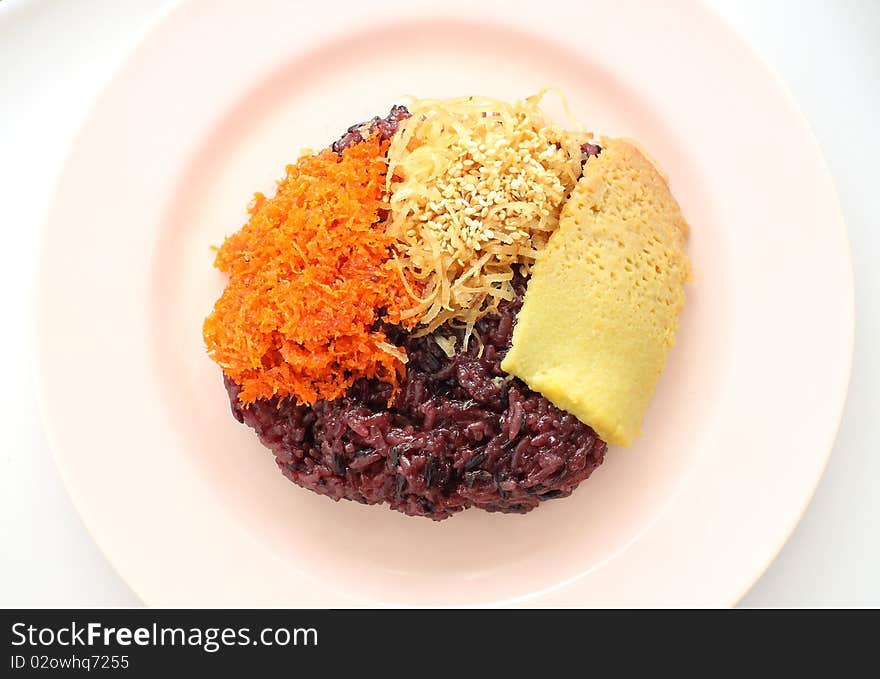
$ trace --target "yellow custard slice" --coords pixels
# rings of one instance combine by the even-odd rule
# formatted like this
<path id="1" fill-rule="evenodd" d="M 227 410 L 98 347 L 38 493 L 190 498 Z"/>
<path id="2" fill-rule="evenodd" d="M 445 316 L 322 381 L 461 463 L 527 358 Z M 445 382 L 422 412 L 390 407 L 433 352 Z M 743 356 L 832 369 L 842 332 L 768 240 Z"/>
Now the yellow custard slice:
<path id="1" fill-rule="evenodd" d="M 673 345 L 685 297 L 684 286 L 690 277 L 690 264 L 684 249 L 689 229 L 663 175 L 635 143 L 624 139 L 603 139 L 601 155 L 588 159 L 583 174 L 561 212 L 559 226 L 537 257 L 513 334 L 512 345 L 501 367 L 524 380 L 530 387 L 592 427 L 609 444 L 628 446 L 641 434 L 641 423 L 665 364 L 667 351 Z"/>

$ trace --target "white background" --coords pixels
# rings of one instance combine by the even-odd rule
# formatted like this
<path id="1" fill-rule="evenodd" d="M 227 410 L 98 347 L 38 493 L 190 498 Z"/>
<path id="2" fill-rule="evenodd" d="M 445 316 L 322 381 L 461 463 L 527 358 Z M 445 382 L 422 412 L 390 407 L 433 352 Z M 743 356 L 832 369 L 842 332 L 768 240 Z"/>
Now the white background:
<path id="1" fill-rule="evenodd" d="M 152 0 L 0 0 L 0 289 L 0 376 L 0 606 L 126 606 L 140 603 L 98 551 L 64 491 L 43 435 L 32 383 L 31 306 L 37 249 L 49 195 L 66 151 L 98 91 L 163 5 Z M 849 400 L 829 467 L 805 516 L 782 553 L 742 602 L 745 606 L 880 605 L 880 411 L 876 400 L 880 393 L 880 269 L 877 265 L 880 237 L 880 0 L 708 0 L 774 68 L 793 94 L 816 132 L 836 181 L 851 240 L 856 284 L 856 341 Z M 809 388 L 809 365 L 804 365 L 804 388 Z M 96 424 L 100 418 L 100 404 L 95 404 Z"/>

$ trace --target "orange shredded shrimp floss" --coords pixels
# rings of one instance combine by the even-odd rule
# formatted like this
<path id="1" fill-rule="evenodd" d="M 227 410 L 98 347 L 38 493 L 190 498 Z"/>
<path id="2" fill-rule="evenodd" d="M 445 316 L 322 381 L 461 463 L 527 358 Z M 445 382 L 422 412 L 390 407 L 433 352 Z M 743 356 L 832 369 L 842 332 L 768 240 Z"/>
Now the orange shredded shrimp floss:
<path id="1" fill-rule="evenodd" d="M 210 357 L 242 388 L 239 397 L 243 404 L 270 397 L 293 397 L 300 403 L 311 404 L 320 399 L 336 399 L 360 377 L 377 378 L 397 388 L 404 369 L 405 352 L 390 342 L 377 321 L 413 326 L 417 319 L 401 320 L 401 312 L 413 306 L 413 299 L 392 259 L 392 238 L 386 235 L 381 211 L 385 210 L 386 143 L 374 136 L 337 154 L 328 149 L 288 167 L 272 199 L 258 193 L 249 209 L 251 219 L 236 233 L 227 238 L 216 255 L 215 266 L 230 275 L 228 284 L 204 324 L 203 333 Z"/>

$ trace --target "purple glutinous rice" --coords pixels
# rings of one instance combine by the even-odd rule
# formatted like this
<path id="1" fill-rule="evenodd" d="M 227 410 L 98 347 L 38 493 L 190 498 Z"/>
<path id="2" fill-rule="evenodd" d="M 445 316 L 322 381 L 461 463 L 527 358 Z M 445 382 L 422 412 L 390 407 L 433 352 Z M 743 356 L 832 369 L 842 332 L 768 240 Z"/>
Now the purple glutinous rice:
<path id="1" fill-rule="evenodd" d="M 514 321 L 522 303 L 527 280 L 517 273 L 512 281 L 516 297 L 499 305 L 498 312 L 480 319 L 465 350 L 463 330 L 445 326 L 436 331 L 446 338 L 455 337 L 455 353 L 449 358 L 432 335 L 414 338 L 395 326 L 383 326 L 390 340 L 407 351 L 408 361 L 399 392 L 390 406 L 391 386 L 377 380 L 360 379 L 340 399 L 319 401 L 312 406 L 298 405 L 291 399 L 262 399 L 244 408 L 238 400 L 240 388 L 227 378 L 225 382 L 235 418 L 253 428 L 262 442 L 272 451 L 283 474 L 298 485 L 337 500 L 348 499 L 367 504 L 388 503 L 391 508 L 407 514 L 441 520 L 469 507 L 508 513 L 527 513 L 544 501 L 567 496 L 603 462 L 606 445 L 591 428 L 501 370 L 500 364 L 510 345 Z M 403 107 L 394 107 L 388 117 L 353 126 L 331 148 L 336 152 L 361 141 L 364 124 L 387 139 L 410 113 Z M 601 149 L 586 143 L 582 149 L 584 160 Z"/>
<path id="2" fill-rule="evenodd" d="M 410 337 L 399 331 L 389 336 L 406 349 L 409 359 L 401 390 L 390 407 L 386 406 L 392 387 L 376 380 L 359 380 L 342 399 L 318 402 L 311 407 L 288 400 L 258 400 L 246 409 L 238 402 L 238 385 L 226 380 L 235 418 L 254 428 L 263 443 L 271 449 L 283 474 L 299 485 L 335 499 L 345 498 L 368 504 L 388 502 L 393 510 L 440 520 L 470 506 L 500 512 L 527 512 L 546 500 L 567 496 L 603 462 L 606 446 L 590 427 L 558 408 L 520 381 L 505 374 L 499 366 L 510 344 L 514 318 L 521 305 L 526 279 L 515 277 L 516 299 L 501 304 L 498 313 L 484 318 L 475 327 L 484 348 L 472 337 L 467 350 L 448 357 L 432 337 Z M 455 336 L 460 349 L 464 331 L 444 327 L 443 336 Z"/>

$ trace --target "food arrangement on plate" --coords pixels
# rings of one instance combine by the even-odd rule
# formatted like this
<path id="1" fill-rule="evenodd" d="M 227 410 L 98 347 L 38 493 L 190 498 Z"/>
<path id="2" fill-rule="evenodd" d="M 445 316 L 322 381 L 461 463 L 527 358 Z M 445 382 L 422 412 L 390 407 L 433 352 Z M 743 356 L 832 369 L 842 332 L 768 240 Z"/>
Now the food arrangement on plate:
<path id="1" fill-rule="evenodd" d="M 662 173 L 636 142 L 563 129 L 542 112 L 537 95 L 514 103 L 476 96 L 445 100 L 417 100 L 350 129 L 327 149 L 304 155 L 286 171 L 272 198 L 256 193 L 247 223 L 220 246 L 214 264 L 230 278 L 203 329 L 209 355 L 222 369 L 234 416 L 254 429 L 287 478 L 328 497 L 389 506 L 407 514 L 440 520 L 469 507 L 512 513 L 526 513 L 545 501 L 567 496 L 603 462 L 608 445 L 628 446 L 640 433 L 641 423 L 675 337 L 691 268 L 685 250 L 688 227 Z"/>

